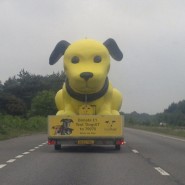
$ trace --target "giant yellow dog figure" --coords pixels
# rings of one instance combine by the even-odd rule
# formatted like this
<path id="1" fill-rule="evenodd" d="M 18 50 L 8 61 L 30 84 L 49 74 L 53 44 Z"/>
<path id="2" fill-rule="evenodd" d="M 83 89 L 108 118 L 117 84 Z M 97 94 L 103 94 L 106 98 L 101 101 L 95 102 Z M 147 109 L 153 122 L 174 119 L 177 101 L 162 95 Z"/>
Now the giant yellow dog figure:
<path id="1" fill-rule="evenodd" d="M 51 65 L 55 64 L 64 54 L 64 70 L 67 77 L 62 89 L 57 92 L 55 99 L 56 105 L 58 110 L 57 115 L 70 115 L 87 114 L 110 115 L 119 115 L 119 110 L 121 106 L 122 102 L 122 95 L 117 89 L 113 88 L 107 77 L 110 67 L 110 56 L 114 59 L 118 61 L 122 60 L 123 55 L 115 41 L 112 39 L 107 39 L 103 44 L 98 41 L 90 39 L 82 39 L 71 44 L 64 40 L 60 41 L 56 46 L 50 56 L 49 62 Z"/>

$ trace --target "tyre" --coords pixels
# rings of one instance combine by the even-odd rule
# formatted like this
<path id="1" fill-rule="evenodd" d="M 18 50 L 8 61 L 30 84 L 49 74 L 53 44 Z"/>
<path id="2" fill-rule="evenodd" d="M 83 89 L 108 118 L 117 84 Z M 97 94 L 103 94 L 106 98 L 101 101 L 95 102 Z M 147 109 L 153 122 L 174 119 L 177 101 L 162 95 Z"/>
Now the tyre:
<path id="1" fill-rule="evenodd" d="M 60 144 L 56 144 L 54 147 L 55 150 L 61 150 L 61 145 Z"/>
<path id="2" fill-rule="evenodd" d="M 121 146 L 122 145 L 115 145 L 115 148 L 116 150 L 120 150 Z"/>

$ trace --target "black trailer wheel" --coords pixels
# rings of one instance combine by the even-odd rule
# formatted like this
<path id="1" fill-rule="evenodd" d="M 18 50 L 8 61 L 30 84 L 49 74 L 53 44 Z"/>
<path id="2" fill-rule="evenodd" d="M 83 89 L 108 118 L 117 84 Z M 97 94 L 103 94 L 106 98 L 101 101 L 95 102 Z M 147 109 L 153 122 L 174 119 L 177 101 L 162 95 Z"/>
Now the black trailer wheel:
<path id="1" fill-rule="evenodd" d="M 56 144 L 54 147 L 55 150 L 61 150 L 61 145 L 60 144 Z"/>
<path id="2" fill-rule="evenodd" d="M 115 148 L 116 150 L 120 150 L 121 149 L 121 145 L 117 145 L 116 143 Z"/>

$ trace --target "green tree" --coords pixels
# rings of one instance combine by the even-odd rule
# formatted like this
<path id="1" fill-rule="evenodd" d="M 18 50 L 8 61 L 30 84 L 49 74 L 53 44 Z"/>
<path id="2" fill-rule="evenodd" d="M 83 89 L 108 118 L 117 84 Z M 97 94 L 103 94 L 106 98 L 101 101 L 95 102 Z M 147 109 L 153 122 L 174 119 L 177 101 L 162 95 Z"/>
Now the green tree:
<path id="1" fill-rule="evenodd" d="M 60 89 L 62 88 L 63 84 L 65 81 L 66 77 L 64 72 L 63 71 L 60 73 L 54 73 L 50 75 L 48 75 L 44 77 L 43 77 L 42 81 L 42 85 L 44 90 L 52 90 L 56 92 Z"/>
<path id="2" fill-rule="evenodd" d="M 176 103 L 172 103 L 167 109 L 166 108 L 164 112 L 167 113 L 172 113 L 177 111 L 178 107 Z"/>
<path id="3" fill-rule="evenodd" d="M 0 113 L 5 113 L 5 102 L 6 104 L 5 94 L 1 92 L 0 93 Z"/>
<path id="4" fill-rule="evenodd" d="M 160 116 L 161 121 L 164 121 L 169 124 L 175 126 L 185 126 L 185 100 L 183 100 L 177 103 L 173 103 L 166 109 L 164 111 Z"/>
<path id="5" fill-rule="evenodd" d="M 26 111 L 26 106 L 24 102 L 20 99 L 12 95 L 6 95 L 8 96 L 4 96 L 4 102 L 3 102 L 5 114 L 6 113 L 13 115 L 25 115 Z"/>
<path id="6" fill-rule="evenodd" d="M 14 75 L 13 77 L 11 77 L 7 80 L 5 82 L 3 88 L 3 92 L 7 94 L 11 94 L 16 96 L 19 95 L 20 89 L 20 84 Z"/>
<path id="7" fill-rule="evenodd" d="M 53 91 L 48 91 L 44 90 L 44 91 L 38 93 L 38 95 L 33 98 L 31 106 L 31 110 L 30 114 L 36 116 L 34 115 L 46 116 L 56 114 L 56 108 L 54 100 L 55 94 L 55 92 Z"/>
<path id="8" fill-rule="evenodd" d="M 0 82 L 0 92 L 3 92 L 3 85 L 1 81 Z"/>
<path id="9" fill-rule="evenodd" d="M 185 113 L 185 100 L 182 100 L 184 101 L 180 101 L 178 104 L 178 107 L 179 111 L 183 113 L 184 115 Z"/>
<path id="10" fill-rule="evenodd" d="M 4 84 L 3 89 L 4 93 L 13 95 L 25 102 L 28 111 L 29 109 L 30 111 L 32 100 L 37 94 L 39 92 L 46 90 L 50 91 L 51 90 L 55 92 L 55 93 L 60 89 L 61 89 L 63 84 L 65 80 L 65 76 L 64 72 L 58 73 L 52 73 L 54 74 L 44 76 L 31 74 L 23 69 L 22 69 L 17 76 L 19 77 L 13 77 L 8 79 Z"/>

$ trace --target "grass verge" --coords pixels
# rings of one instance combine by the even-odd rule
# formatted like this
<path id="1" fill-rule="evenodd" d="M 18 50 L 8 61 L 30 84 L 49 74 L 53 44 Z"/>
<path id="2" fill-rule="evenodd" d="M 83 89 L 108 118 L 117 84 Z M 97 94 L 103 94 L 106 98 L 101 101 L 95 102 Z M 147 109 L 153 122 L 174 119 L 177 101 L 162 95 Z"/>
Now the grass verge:
<path id="1" fill-rule="evenodd" d="M 167 135 L 172 136 L 183 138 L 185 138 L 185 128 L 179 127 L 172 127 L 168 126 L 164 127 L 155 126 L 151 126 L 137 125 L 139 124 L 132 125 L 126 124 L 125 126 L 129 128 L 132 128 L 144 130 L 157 133 L 163 134 Z"/>
<path id="2" fill-rule="evenodd" d="M 0 140 L 4 140 L 7 139 L 24 135 L 32 134 L 37 133 L 42 133 L 47 131 L 47 118 L 38 116 L 29 118 L 29 119 L 22 118 L 15 116 L 4 115 L 0 115 Z"/>

